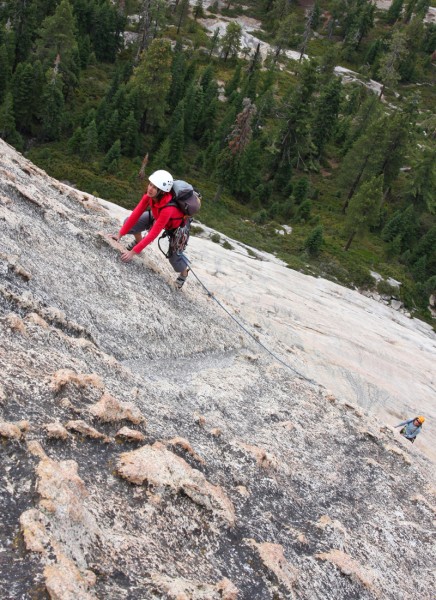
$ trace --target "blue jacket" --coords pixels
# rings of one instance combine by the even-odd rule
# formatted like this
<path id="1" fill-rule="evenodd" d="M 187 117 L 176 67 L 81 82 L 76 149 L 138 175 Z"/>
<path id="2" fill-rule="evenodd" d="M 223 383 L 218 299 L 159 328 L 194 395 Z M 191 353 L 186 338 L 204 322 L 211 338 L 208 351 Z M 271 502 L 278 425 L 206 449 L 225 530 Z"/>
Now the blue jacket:
<path id="1" fill-rule="evenodd" d="M 413 418 L 402 422 L 396 426 L 395 425 L 396 428 L 404 426 L 405 431 L 401 434 L 405 437 L 409 439 L 415 438 L 421 431 L 422 430 L 422 426 L 420 424 L 417 428 L 413 423 L 415 419 L 416 418 Z"/>

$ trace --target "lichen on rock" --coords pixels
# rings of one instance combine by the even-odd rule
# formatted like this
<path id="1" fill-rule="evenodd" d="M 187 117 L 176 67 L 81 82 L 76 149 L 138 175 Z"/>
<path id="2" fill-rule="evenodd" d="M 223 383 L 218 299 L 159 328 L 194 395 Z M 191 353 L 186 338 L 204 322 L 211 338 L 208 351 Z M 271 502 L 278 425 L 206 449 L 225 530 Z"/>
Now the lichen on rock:
<path id="1" fill-rule="evenodd" d="M 221 487 L 215 486 L 208 482 L 203 474 L 199 471 L 190 467 L 188 463 L 165 448 L 162 443 L 157 442 L 150 446 L 144 446 L 134 451 L 122 454 L 119 458 L 117 470 L 120 476 L 131 482 L 139 485 L 146 482 L 156 487 L 168 487 L 177 492 L 182 491 L 196 503 L 206 508 L 225 520 L 232 527 L 235 523 L 235 514 L 233 505 Z"/>

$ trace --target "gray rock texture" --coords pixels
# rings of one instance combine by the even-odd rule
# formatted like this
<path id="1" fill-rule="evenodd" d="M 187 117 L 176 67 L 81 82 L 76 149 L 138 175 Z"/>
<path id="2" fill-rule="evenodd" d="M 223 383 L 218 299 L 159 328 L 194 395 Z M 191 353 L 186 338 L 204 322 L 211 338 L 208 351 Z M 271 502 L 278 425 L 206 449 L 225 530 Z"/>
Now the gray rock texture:
<path id="1" fill-rule="evenodd" d="M 119 260 L 120 245 L 103 237 L 118 226 L 91 196 L 65 188 L 0 140 L 0 474 L 0 598 L 17 599 L 221 599 L 232 600 L 331 599 L 431 599 L 434 595 L 434 534 L 436 493 L 431 461 L 385 426 L 381 428 L 351 401 L 344 402 L 275 361 L 239 329 L 194 284 L 179 293 L 173 286 L 174 275 L 154 248 L 127 266 Z"/>

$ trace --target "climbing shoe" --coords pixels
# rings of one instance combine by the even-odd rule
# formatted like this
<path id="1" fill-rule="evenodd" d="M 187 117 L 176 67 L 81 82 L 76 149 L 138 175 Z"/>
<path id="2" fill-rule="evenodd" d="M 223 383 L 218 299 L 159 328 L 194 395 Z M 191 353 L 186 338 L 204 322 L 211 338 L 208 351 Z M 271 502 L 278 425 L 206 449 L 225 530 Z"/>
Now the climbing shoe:
<path id="1" fill-rule="evenodd" d="M 189 272 L 189 270 L 185 277 L 181 274 L 180 273 L 175 282 L 176 287 L 180 290 L 183 286 L 188 276 Z"/>
<path id="2" fill-rule="evenodd" d="M 127 252 L 128 251 L 131 251 L 137 244 L 136 240 L 133 240 L 133 241 L 129 243 L 126 247 Z"/>

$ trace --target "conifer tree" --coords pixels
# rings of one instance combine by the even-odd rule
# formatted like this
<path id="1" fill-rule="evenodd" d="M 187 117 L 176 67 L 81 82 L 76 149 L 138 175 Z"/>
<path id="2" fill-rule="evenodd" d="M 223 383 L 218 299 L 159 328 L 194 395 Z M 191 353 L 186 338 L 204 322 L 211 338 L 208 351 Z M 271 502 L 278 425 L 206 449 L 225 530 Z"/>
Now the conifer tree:
<path id="1" fill-rule="evenodd" d="M 177 172 L 181 172 L 183 169 L 183 153 L 185 145 L 185 129 L 184 118 L 185 110 L 184 101 L 181 101 L 178 105 L 175 110 L 170 128 L 170 133 L 169 137 L 170 141 L 170 157 L 172 169 Z"/>
<path id="2" fill-rule="evenodd" d="M 125 17 L 119 12 L 113 4 L 107 0 L 104 0 L 96 3 L 93 13 L 93 25 L 91 33 L 94 51 L 98 60 L 109 62 L 114 62 L 116 57 L 117 52 L 122 46 L 123 41 L 122 36 L 125 25 Z"/>
<path id="3" fill-rule="evenodd" d="M 107 171 L 111 173 L 115 173 L 118 168 L 121 155 L 121 142 L 118 138 L 113 144 L 103 159 L 102 168 Z"/>
<path id="4" fill-rule="evenodd" d="M 310 233 L 306 239 L 304 243 L 304 248 L 308 251 L 309 255 L 314 257 L 319 255 L 322 245 L 324 241 L 323 236 L 323 225 L 317 225 Z"/>
<path id="5" fill-rule="evenodd" d="M 335 78 L 321 90 L 320 94 L 316 102 L 313 121 L 313 126 L 312 137 L 319 156 L 321 155 L 326 144 L 332 136 L 337 122 L 342 90 L 342 84 L 339 78 Z"/>
<path id="6" fill-rule="evenodd" d="M 390 24 L 394 24 L 400 17 L 403 10 L 404 0 L 393 0 L 393 1 L 388 10 L 385 17 L 386 18 L 386 22 Z"/>
<path id="7" fill-rule="evenodd" d="M 349 203 L 362 182 L 378 175 L 383 171 L 383 162 L 385 158 L 384 150 L 386 143 L 388 132 L 386 125 L 386 118 L 384 115 L 375 121 L 372 121 L 372 125 L 366 130 L 365 134 L 361 135 L 353 145 L 343 160 L 340 171 L 339 180 L 339 185 L 347 194 L 342 209 L 345 214 Z"/>
<path id="8" fill-rule="evenodd" d="M 253 56 L 249 62 L 242 81 L 241 84 L 241 96 L 244 98 L 249 98 L 253 101 L 255 101 L 257 94 L 257 89 L 262 61 L 260 51 L 260 43 L 258 43 Z"/>
<path id="9" fill-rule="evenodd" d="M 61 0 L 53 16 L 46 17 L 38 31 L 38 38 L 36 46 L 36 54 L 45 68 L 52 68 L 53 64 L 58 61 L 59 69 L 65 85 L 69 89 L 73 87 L 77 84 L 79 69 L 79 58 L 78 45 L 76 39 L 76 21 L 69 0 Z"/>
<path id="10" fill-rule="evenodd" d="M 383 176 L 378 176 L 365 181 L 350 201 L 345 224 L 345 230 L 349 237 L 344 248 L 347 252 L 356 236 L 362 236 L 368 231 L 370 227 L 378 225 L 380 220 L 380 211 L 382 200 L 382 194 Z"/>
<path id="11" fill-rule="evenodd" d="M 240 49 L 242 28 L 237 22 L 231 22 L 227 25 L 226 32 L 221 40 L 221 54 L 226 62 L 229 56 L 234 58 L 238 53 Z"/>
<path id="12" fill-rule="evenodd" d="M 171 152 L 170 145 L 170 141 L 169 137 L 166 137 L 155 154 L 153 158 L 153 164 L 155 168 L 164 169 L 171 169 L 171 161 L 170 156 Z"/>
<path id="13" fill-rule="evenodd" d="M 203 90 L 199 84 L 192 82 L 186 92 L 184 99 L 185 105 L 189 109 L 185 111 L 184 119 L 185 131 L 185 138 L 188 142 L 193 139 L 194 134 L 198 123 L 199 117 L 203 109 Z"/>
<path id="14" fill-rule="evenodd" d="M 14 69 L 21 62 L 26 62 L 29 58 L 30 50 L 31 50 L 37 25 L 37 7 L 35 2 L 30 2 L 23 0 L 17 0 L 14 2 L 3 3 L 7 9 L 9 4 L 9 22 L 13 29 L 15 38 L 19 43 L 15 44 L 14 49 L 15 54 L 11 63 Z"/>
<path id="15" fill-rule="evenodd" d="M 32 65 L 29 63 L 19 63 L 13 77 L 12 88 L 14 108 L 16 127 L 21 131 L 29 133 L 32 120 L 34 105 L 34 98 L 33 94 L 34 82 L 34 74 Z"/>
<path id="16" fill-rule="evenodd" d="M 93 119 L 83 132 L 83 136 L 82 143 L 80 149 L 80 155 L 83 161 L 90 161 L 95 158 L 98 148 L 98 133 L 96 123 Z"/>
<path id="17" fill-rule="evenodd" d="M 415 264 L 424 256 L 426 257 L 424 266 L 425 268 L 425 272 L 422 276 L 422 281 L 424 281 L 428 278 L 433 277 L 436 272 L 436 225 L 433 225 L 429 230 L 424 233 L 417 243 L 410 259 L 410 264 Z"/>
<path id="18" fill-rule="evenodd" d="M 141 19 L 139 29 L 140 40 L 138 45 L 136 57 L 135 62 L 138 63 L 141 55 L 148 47 L 151 39 L 152 31 L 152 0 L 143 0 L 139 15 Z"/>
<path id="19" fill-rule="evenodd" d="M 202 77 L 201 84 L 204 91 L 202 110 L 199 115 L 195 133 L 195 137 L 202 140 L 206 144 L 209 140 L 209 134 L 214 131 L 216 115 L 218 107 L 218 87 L 216 81 L 208 78 L 208 82 L 205 88 L 206 79 L 205 81 Z"/>
<path id="20" fill-rule="evenodd" d="M 407 51 L 406 36 L 402 31 L 397 30 L 393 34 L 392 38 L 389 44 L 389 51 L 380 60 L 380 66 L 378 75 L 383 85 L 382 86 L 379 97 L 382 97 L 386 86 L 389 87 L 394 87 L 400 79 L 399 67 Z"/>
<path id="21" fill-rule="evenodd" d="M 178 41 L 175 48 L 171 69 L 171 85 L 168 98 L 168 102 L 171 109 L 174 109 L 183 97 L 185 90 L 185 86 L 186 66 L 185 55 L 183 51 L 181 43 Z"/>
<path id="22" fill-rule="evenodd" d="M 228 99 L 234 91 L 237 91 L 241 80 L 241 65 L 239 62 L 233 72 L 232 78 L 229 80 L 225 86 L 225 94 Z"/>
<path id="23" fill-rule="evenodd" d="M 82 127 L 78 126 L 75 130 L 68 142 L 68 149 L 70 153 L 76 154 L 80 154 L 81 149 L 83 142 L 84 133 Z"/>
<path id="24" fill-rule="evenodd" d="M 188 15 L 189 7 L 189 0 L 180 0 L 177 7 L 177 28 L 176 35 L 179 35 L 181 27 L 183 26 L 185 22 Z"/>
<path id="25" fill-rule="evenodd" d="M 131 80 L 131 87 L 137 90 L 138 94 L 138 98 L 141 115 L 141 132 L 151 127 L 156 128 L 163 126 L 165 122 L 165 114 L 167 107 L 166 99 L 171 85 L 171 66 L 172 58 L 170 45 L 168 41 L 161 39 L 154 39 L 146 53 L 142 56 L 139 64 L 134 70 Z"/>
<path id="26" fill-rule="evenodd" d="M 280 109 L 281 126 L 278 133 L 277 144 L 277 151 L 271 166 L 277 188 L 285 187 L 290 177 L 291 166 L 300 167 L 306 166 L 306 161 L 310 159 L 313 148 L 310 123 L 311 113 L 311 107 L 310 103 L 316 84 L 316 65 L 310 61 L 301 62 L 299 83 L 296 87 L 291 89 L 283 99 Z"/>
<path id="27" fill-rule="evenodd" d="M 242 164 L 246 167 L 248 167 L 247 163 L 242 163 L 242 157 L 248 146 L 252 137 L 252 124 L 253 118 L 256 112 L 256 108 L 249 98 L 244 98 L 242 111 L 237 115 L 231 132 L 228 138 L 227 145 L 219 155 L 217 165 L 217 172 L 220 182 L 213 201 L 216 201 L 220 198 L 224 185 L 228 185 L 231 190 L 238 191 L 238 185 L 243 179 L 247 177 L 247 174 L 241 175 L 240 170 Z"/>
<path id="28" fill-rule="evenodd" d="M 47 82 L 42 97 L 41 110 L 42 130 L 42 134 L 44 138 L 51 141 L 55 140 L 59 140 L 60 136 L 64 113 L 65 102 L 62 90 L 63 83 L 60 74 L 54 73 L 54 69 L 47 73 Z"/>
<path id="29" fill-rule="evenodd" d="M 106 123 L 105 122 L 98 132 L 99 146 L 101 150 L 106 151 L 113 145 L 116 140 L 120 138 L 121 131 L 120 130 L 120 125 L 121 125 L 119 113 L 117 109 L 115 109 Z"/>
<path id="30" fill-rule="evenodd" d="M 194 19 L 196 20 L 205 16 L 203 5 L 203 0 L 196 0 L 196 2 L 194 6 L 193 13 Z"/>
<path id="31" fill-rule="evenodd" d="M 218 27 L 214 30 L 213 34 L 209 40 L 209 58 L 210 58 L 215 50 L 218 46 L 220 41 L 219 29 Z"/>
<path id="32" fill-rule="evenodd" d="M 16 130 L 14 113 L 12 92 L 8 92 L 3 103 L 0 107 L 0 137 L 21 151 L 22 145 L 22 139 L 20 135 Z"/>
<path id="33" fill-rule="evenodd" d="M 412 168 L 410 181 L 408 185 L 408 194 L 414 204 L 418 208 L 427 210 L 434 215 L 436 211 L 436 152 L 430 148 L 425 148 L 420 155 L 415 158 Z"/>
<path id="34" fill-rule="evenodd" d="M 5 44 L 1 44 L 0 47 L 0 104 L 2 103 L 5 97 L 11 77 L 12 70 L 9 62 L 9 58 L 6 46 Z"/>
<path id="35" fill-rule="evenodd" d="M 133 111 L 130 112 L 126 119 L 122 122 L 121 127 L 121 143 L 122 153 L 127 156 L 133 157 L 137 155 L 139 149 L 139 145 L 138 124 Z"/>
<path id="36" fill-rule="evenodd" d="M 276 63 L 280 60 L 281 55 L 284 50 L 292 45 L 292 41 L 295 36 L 297 27 L 295 15 L 293 14 L 288 14 L 278 25 L 277 32 L 273 40 L 272 45 L 274 49 L 272 55 L 272 66 L 274 67 Z"/>

